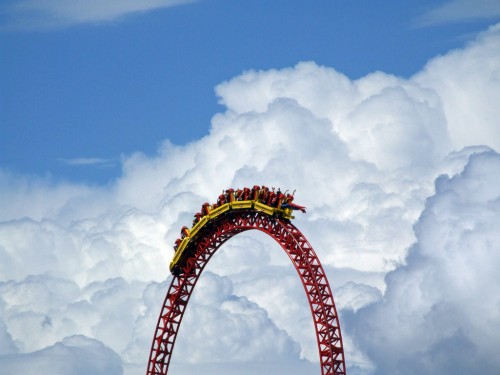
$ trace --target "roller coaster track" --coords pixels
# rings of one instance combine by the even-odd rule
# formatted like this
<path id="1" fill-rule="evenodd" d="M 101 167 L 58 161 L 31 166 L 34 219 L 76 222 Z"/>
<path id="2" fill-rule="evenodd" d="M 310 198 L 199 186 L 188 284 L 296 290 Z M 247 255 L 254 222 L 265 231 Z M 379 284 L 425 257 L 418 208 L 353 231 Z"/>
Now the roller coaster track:
<path id="1" fill-rule="evenodd" d="M 227 240 L 244 231 L 255 229 L 264 232 L 279 243 L 294 265 L 304 287 L 310 307 L 315 328 L 322 375 L 345 375 L 345 364 L 342 340 L 338 317 L 331 290 L 324 270 L 314 250 L 305 237 L 287 218 L 279 217 L 254 209 L 230 210 L 206 224 L 186 250 L 181 271 L 174 275 L 165 299 L 158 321 L 151 349 L 147 371 L 147 375 L 165 375 L 168 371 L 177 334 L 190 297 L 199 278 L 212 256 Z"/>

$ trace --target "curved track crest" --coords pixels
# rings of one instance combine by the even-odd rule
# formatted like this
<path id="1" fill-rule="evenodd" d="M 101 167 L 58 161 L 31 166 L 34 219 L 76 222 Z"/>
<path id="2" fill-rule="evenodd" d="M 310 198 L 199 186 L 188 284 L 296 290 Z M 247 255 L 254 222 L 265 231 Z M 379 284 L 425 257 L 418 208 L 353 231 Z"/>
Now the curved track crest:
<path id="1" fill-rule="evenodd" d="M 315 328 L 322 375 L 345 375 L 345 361 L 340 327 L 332 293 L 324 270 L 314 250 L 305 237 L 288 219 L 271 216 L 260 210 L 230 210 L 203 227 L 187 250 L 182 270 L 178 275 L 174 275 L 165 299 L 158 321 L 148 363 L 147 375 L 167 375 L 178 331 L 189 300 L 195 286 L 205 267 L 214 254 L 227 240 L 241 232 L 254 229 L 262 231 L 278 242 L 291 260 L 303 284 L 309 303 Z"/>

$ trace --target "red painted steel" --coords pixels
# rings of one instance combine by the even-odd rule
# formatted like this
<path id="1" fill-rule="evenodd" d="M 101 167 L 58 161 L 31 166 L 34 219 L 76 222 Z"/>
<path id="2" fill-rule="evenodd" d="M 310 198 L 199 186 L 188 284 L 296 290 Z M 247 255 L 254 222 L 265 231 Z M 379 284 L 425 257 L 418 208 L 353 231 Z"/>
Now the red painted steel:
<path id="1" fill-rule="evenodd" d="M 227 213 L 209 224 L 197 236 L 197 241 L 188 249 L 189 253 L 180 276 L 174 276 L 164 302 L 155 332 L 147 371 L 147 375 L 162 375 L 167 374 L 177 334 L 187 305 L 192 292 L 204 268 L 212 256 L 222 244 L 235 235 L 244 231 L 254 229 L 260 230 L 275 239 L 285 251 L 296 268 L 306 292 L 315 326 L 322 375 L 345 375 L 345 364 L 341 333 L 333 297 L 326 275 L 313 249 L 305 237 L 290 221 L 270 216 L 256 210 L 240 211 L 235 210 Z"/>

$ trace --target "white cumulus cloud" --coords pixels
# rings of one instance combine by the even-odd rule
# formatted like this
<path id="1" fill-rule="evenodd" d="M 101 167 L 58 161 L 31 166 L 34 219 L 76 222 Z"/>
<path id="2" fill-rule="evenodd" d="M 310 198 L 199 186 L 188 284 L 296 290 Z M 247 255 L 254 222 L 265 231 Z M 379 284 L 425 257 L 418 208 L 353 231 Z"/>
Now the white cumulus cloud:
<path id="1" fill-rule="evenodd" d="M 42 373 L 46 374 L 63 375 L 86 375 L 90 374 L 101 375 L 119 375 L 123 374 L 123 370 L 119 356 L 111 350 L 98 341 L 80 335 L 66 338 L 61 342 L 54 345 L 35 352 L 24 354 L 3 356 L 0 362 L 0 369 L 3 374 L 17 374 L 21 373 L 29 375 L 33 375 Z"/>
<path id="2" fill-rule="evenodd" d="M 406 264 L 386 275 L 387 287 L 383 300 L 365 308 L 348 320 L 358 342 L 377 365 L 376 374 L 398 373 L 419 374 L 439 374 L 472 372 L 484 374 L 496 374 L 500 365 L 500 357 L 497 349 L 500 345 L 499 311 L 500 303 L 500 282 L 497 275 L 500 258 L 498 235 L 500 231 L 500 154 L 491 151 L 472 156 L 462 173 L 451 177 L 443 175 L 436 180 L 436 194 L 427 200 L 426 207 L 415 226 L 417 241 L 412 247 Z"/>

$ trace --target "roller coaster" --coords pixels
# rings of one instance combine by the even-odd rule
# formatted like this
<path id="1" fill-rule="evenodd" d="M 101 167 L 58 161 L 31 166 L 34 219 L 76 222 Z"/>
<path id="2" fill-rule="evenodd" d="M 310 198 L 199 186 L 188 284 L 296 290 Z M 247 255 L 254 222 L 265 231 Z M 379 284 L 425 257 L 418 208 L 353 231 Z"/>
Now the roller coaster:
<path id="1" fill-rule="evenodd" d="M 175 242 L 173 259 L 170 264 L 170 271 L 173 277 L 159 317 L 152 344 L 146 375 L 163 375 L 167 374 L 176 338 L 184 313 L 192 292 L 203 270 L 215 252 L 228 240 L 235 235 L 248 230 L 257 229 L 267 234 L 279 243 L 294 265 L 302 283 L 308 299 L 315 327 L 322 375 L 345 375 L 345 360 L 340 327 L 332 293 L 324 270 L 312 247 L 302 233 L 291 223 L 293 211 L 299 210 L 305 213 L 306 208 L 293 203 L 294 195 L 257 185 L 252 188 L 234 189 L 225 189 L 214 204 L 204 203 L 200 212 L 195 213 L 192 228 L 182 227 L 180 236 Z"/>

